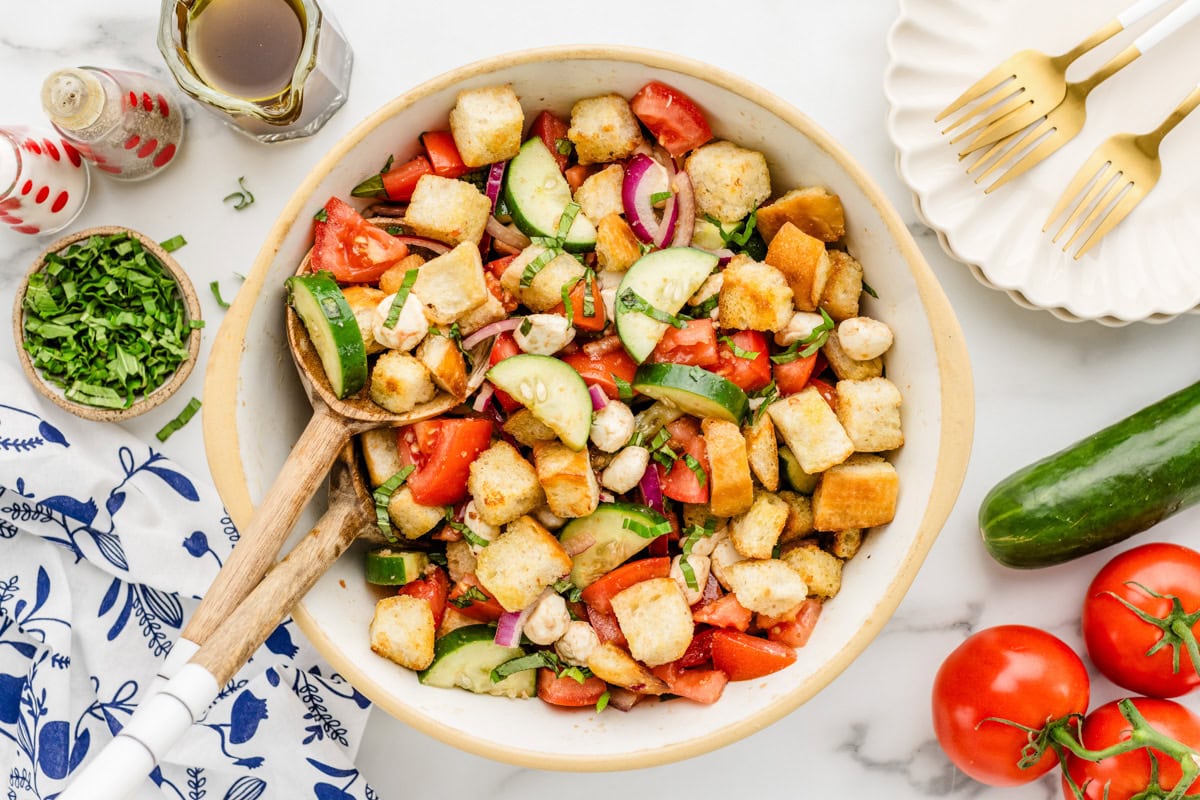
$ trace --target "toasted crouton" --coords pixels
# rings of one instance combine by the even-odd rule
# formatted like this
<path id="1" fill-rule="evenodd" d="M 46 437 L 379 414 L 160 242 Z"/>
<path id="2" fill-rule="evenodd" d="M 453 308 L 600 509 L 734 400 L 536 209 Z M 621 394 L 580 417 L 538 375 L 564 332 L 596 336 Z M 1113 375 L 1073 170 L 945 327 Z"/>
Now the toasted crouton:
<path id="1" fill-rule="evenodd" d="M 460 332 L 464 336 L 468 336 L 486 325 L 505 319 L 508 314 L 502 301 L 490 293 L 482 304 L 467 312 L 457 320 Z"/>
<path id="2" fill-rule="evenodd" d="M 841 587 L 842 561 L 833 555 L 820 548 L 816 542 L 806 540 L 785 548 L 780 558 L 784 563 L 797 572 L 807 585 L 809 594 L 821 598 L 831 598 L 837 594 Z"/>
<path id="3" fill-rule="evenodd" d="M 447 570 L 451 581 L 456 583 L 469 575 L 473 575 L 476 569 L 476 558 L 469 541 L 465 539 L 446 543 Z"/>
<path id="4" fill-rule="evenodd" d="M 768 414 L 763 413 L 757 421 L 746 425 L 743 430 L 751 470 L 765 489 L 775 492 L 779 487 L 779 456 L 774 424 Z"/>
<path id="5" fill-rule="evenodd" d="M 605 642 L 592 650 L 587 659 L 587 666 L 596 676 L 609 683 L 643 694 L 662 694 L 668 691 L 667 684 L 653 674 L 641 664 L 619 647 L 611 642 Z"/>
<path id="6" fill-rule="evenodd" d="M 772 403 L 768 408 L 768 412 L 788 447 L 806 473 L 816 474 L 844 461 L 854 450 L 853 445 L 833 411 L 825 401 L 816 387 L 810 386 L 800 392 Z"/>
<path id="7" fill-rule="evenodd" d="M 844 560 L 848 560 L 854 557 L 861 547 L 864 536 L 863 529 L 847 529 L 822 535 L 822 546 L 833 555 Z"/>
<path id="8" fill-rule="evenodd" d="M 371 371 L 369 393 L 372 401 L 389 411 L 399 414 L 408 412 L 420 404 L 431 400 L 437 395 L 437 389 L 424 365 L 411 355 L 390 349 L 379 357 Z"/>
<path id="9" fill-rule="evenodd" d="M 722 288 L 718 303 L 720 326 L 724 328 L 770 331 L 779 330 L 787 325 L 793 315 L 793 302 L 792 293 L 783 274 L 774 267 L 743 257 L 735 257 L 724 270 Z"/>
<path id="10" fill-rule="evenodd" d="M 779 543 L 788 543 L 811 535 L 814 530 L 811 497 L 790 491 L 781 491 L 777 495 L 788 504 L 788 517 L 779 539 Z"/>
<path id="11" fill-rule="evenodd" d="M 428 237 L 452 245 L 467 243 L 478 245 L 491 213 L 491 201 L 473 185 L 464 181 L 426 174 L 418 180 L 406 212 L 404 224 L 415 235 Z"/>
<path id="12" fill-rule="evenodd" d="M 397 434 L 395 428 L 379 428 L 364 432 L 357 437 L 372 488 L 380 486 L 403 467 L 399 456 Z"/>
<path id="13" fill-rule="evenodd" d="M 429 261 L 420 270 L 411 291 L 420 298 L 425 307 L 426 316 L 434 323 L 449 325 L 468 312 L 483 304 L 491 295 L 487 287 L 478 247 L 474 244 L 462 243 L 452 250 Z"/>
<path id="14" fill-rule="evenodd" d="M 729 527 L 730 537 L 737 552 L 744 557 L 764 559 L 770 558 L 788 519 L 789 511 L 788 504 L 776 495 L 768 492 L 760 492 L 753 498 L 753 503 L 746 513 L 731 520 Z"/>
<path id="15" fill-rule="evenodd" d="M 597 226 L 596 249 L 597 261 L 602 270 L 613 272 L 624 272 L 642 256 L 641 243 L 625 220 L 614 213 L 601 218 Z"/>
<path id="16" fill-rule="evenodd" d="M 519 152 L 524 125 L 524 114 L 518 98 L 510 85 L 465 90 L 458 93 L 455 106 L 449 113 L 449 123 L 454 141 L 464 165 L 472 168 L 510 159 Z"/>
<path id="17" fill-rule="evenodd" d="M 401 288 L 408 271 L 412 269 L 418 269 L 426 262 L 423 257 L 414 253 L 409 255 L 399 261 L 380 276 L 379 283 L 379 288 L 385 296 L 397 293 Z"/>
<path id="18" fill-rule="evenodd" d="M 612 607 L 634 658 L 650 666 L 656 666 L 674 661 L 683 656 L 692 640 L 694 624 L 690 608 L 678 584 L 668 577 L 640 581 L 612 596 Z"/>
<path id="19" fill-rule="evenodd" d="M 778 559 L 754 559 L 741 561 L 726 568 L 726 574 L 732 591 L 741 605 L 750 611 L 774 617 L 784 615 L 806 599 L 809 590 L 805 582 L 796 571 Z"/>
<path id="20" fill-rule="evenodd" d="M 476 557 L 476 576 L 480 584 L 508 611 L 521 610 L 533 603 L 546 588 L 569 573 L 572 566 L 572 560 L 553 535 L 530 516 L 522 516 L 508 525 L 505 532 L 479 551 Z"/>
<path id="21" fill-rule="evenodd" d="M 816 311 L 831 272 L 831 257 L 822 241 L 805 233 L 789 222 L 785 222 L 768 247 L 764 261 L 780 270 L 784 274 L 793 293 L 793 301 L 796 309 L 802 311 Z"/>
<path id="22" fill-rule="evenodd" d="M 726 572 L 730 566 L 746 559 L 735 548 L 727 526 L 717 530 L 707 541 L 711 542 L 711 550 L 709 554 L 711 573 L 726 590 L 732 590 Z"/>
<path id="23" fill-rule="evenodd" d="M 820 294 L 819 305 L 837 322 L 859 316 L 859 304 L 863 289 L 863 269 L 860 263 L 846 252 L 834 250 L 828 253 L 830 269 L 828 278 Z"/>
<path id="24" fill-rule="evenodd" d="M 536 473 L 551 511 L 559 517 L 570 518 L 586 516 L 596 509 L 599 501 L 599 485 L 592 468 L 588 449 L 576 451 L 557 441 L 538 442 L 534 448 Z"/>
<path id="25" fill-rule="evenodd" d="M 503 426 L 504 431 L 510 435 L 523 446 L 532 447 L 538 443 L 557 440 L 557 434 L 534 415 L 527 409 L 520 409 L 511 415 Z"/>
<path id="26" fill-rule="evenodd" d="M 643 141 L 641 130 L 627 100 L 616 93 L 602 96 L 582 99 L 574 104 L 571 114 L 571 123 L 566 137 L 573 143 L 580 164 L 605 163 L 625 158 L 631 155 Z"/>
<path id="27" fill-rule="evenodd" d="M 766 160 L 762 153 L 744 148 L 727 141 L 716 141 L 702 146 L 694 151 L 685 161 L 685 170 L 693 185 L 698 216 L 710 215 L 723 223 L 741 220 L 771 195 L 770 175 Z"/>
<path id="28" fill-rule="evenodd" d="M 523 286 L 523 277 L 526 268 L 547 250 L 540 245 L 531 245 L 523 250 L 508 266 L 501 277 L 501 286 L 533 311 L 539 313 L 548 311 L 563 302 L 561 292 L 563 286 L 577 281 L 584 276 L 585 269 L 575 257 L 562 252 L 547 263 Z"/>
<path id="29" fill-rule="evenodd" d="M 512 445 L 502 441 L 496 441 L 472 462 L 469 469 L 468 488 L 480 517 L 489 525 L 501 525 L 506 524 L 531 511 L 543 503 L 544 497 L 535 469 Z"/>
<path id="30" fill-rule="evenodd" d="M 753 485 L 745 440 L 736 424 L 713 418 L 704 418 L 701 425 L 709 461 L 709 475 L 710 505 L 713 516 L 727 517 L 745 513 L 750 507 L 753 500 Z"/>
<path id="31" fill-rule="evenodd" d="M 861 381 L 841 380 L 834 386 L 837 397 L 836 414 L 857 452 L 881 452 L 895 449 L 901 446 L 904 441 L 900 418 L 901 396 L 896 386 L 888 379 L 880 377 Z"/>
<path id="32" fill-rule="evenodd" d="M 354 285 L 343 288 L 343 294 L 355 318 L 368 355 L 380 352 L 385 349 L 383 344 L 377 341 L 374 334 L 376 308 L 387 295 L 382 291 L 373 287 L 362 285 Z"/>
<path id="33" fill-rule="evenodd" d="M 466 362 L 456 343 L 447 335 L 437 335 L 432 332 L 422 340 L 415 352 L 415 356 L 429 371 L 433 381 L 438 387 L 460 400 L 464 400 L 468 392 Z"/>
<path id="34" fill-rule="evenodd" d="M 378 601 L 369 630 L 370 647 L 373 652 L 409 669 L 418 670 L 424 669 L 432 663 L 434 657 L 435 627 L 433 613 L 428 600 L 405 595 L 395 595 Z"/>
<path id="35" fill-rule="evenodd" d="M 768 244 L 786 222 L 790 222 L 806 233 L 825 242 L 835 242 L 845 234 L 844 211 L 839 196 L 830 193 L 823 187 L 808 187 L 791 191 L 770 204 L 760 208 L 757 215 L 757 228 Z"/>
<path id="36" fill-rule="evenodd" d="M 619 164 L 613 164 L 589 176 L 574 193 L 574 201 L 580 205 L 581 212 L 590 220 L 601 220 L 611 214 L 619 215 L 624 213 L 622 190 L 625 169 Z"/>
<path id="37" fill-rule="evenodd" d="M 448 604 L 444 610 L 442 620 L 437 630 L 436 638 L 440 638 L 460 628 L 479 624 L 479 620 L 470 617 L 460 611 L 451 604 Z"/>
<path id="38" fill-rule="evenodd" d="M 437 527 L 443 520 L 443 508 L 436 506 L 427 506 L 416 503 L 411 491 L 406 485 L 391 495 L 387 506 L 388 514 L 392 523 L 406 539 L 416 539 Z"/>
<path id="39" fill-rule="evenodd" d="M 877 357 L 868 361 L 859 361 L 852 358 L 847 354 L 841 344 L 839 337 L 835 335 L 830 335 L 822 347 L 822 351 L 831 368 L 839 380 L 856 380 L 860 381 L 882 376 L 883 372 L 883 362 L 882 357 Z"/>
<path id="40" fill-rule="evenodd" d="M 684 503 L 682 507 L 681 521 L 684 530 L 688 530 L 695 526 L 710 528 L 714 531 L 723 526 L 726 520 L 716 516 L 712 513 L 710 505 L 706 503 Z"/>
<path id="41" fill-rule="evenodd" d="M 893 465 L 876 456 L 856 453 L 844 463 L 831 468 L 822 475 L 813 496 L 814 528 L 819 531 L 840 531 L 853 528 L 868 528 L 888 523 L 894 518 L 898 494 L 898 476 Z"/>

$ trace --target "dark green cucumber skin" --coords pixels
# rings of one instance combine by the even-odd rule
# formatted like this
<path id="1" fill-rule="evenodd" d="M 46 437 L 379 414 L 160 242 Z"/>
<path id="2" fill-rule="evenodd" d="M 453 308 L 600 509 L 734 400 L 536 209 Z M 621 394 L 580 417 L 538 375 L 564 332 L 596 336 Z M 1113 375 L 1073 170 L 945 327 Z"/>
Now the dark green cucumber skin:
<path id="1" fill-rule="evenodd" d="M 1200 501 L 1200 381 L 1051 456 L 1015 472 L 995 486 L 980 504 L 979 523 L 986 550 L 1000 563 L 1013 568 L 1038 568 L 1062 563 L 1113 545 L 1154 525 L 1161 520 Z"/>

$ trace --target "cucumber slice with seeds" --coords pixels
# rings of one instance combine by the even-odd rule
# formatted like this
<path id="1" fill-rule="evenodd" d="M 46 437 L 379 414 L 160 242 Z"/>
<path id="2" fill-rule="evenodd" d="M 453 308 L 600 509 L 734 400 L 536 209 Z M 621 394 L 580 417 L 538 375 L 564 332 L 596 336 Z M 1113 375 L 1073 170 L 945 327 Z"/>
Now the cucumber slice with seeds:
<path id="1" fill-rule="evenodd" d="M 652 539 L 643 537 L 625 524 L 627 519 L 647 529 L 666 522 L 666 518 L 647 506 L 625 503 L 606 503 L 587 516 L 571 520 L 563 529 L 559 538 L 564 547 L 578 539 L 591 541 L 591 544 L 574 556 L 570 579 L 577 588 L 584 589 L 601 577 L 622 564 L 649 545 Z"/>
<path id="2" fill-rule="evenodd" d="M 436 640 L 434 660 L 429 667 L 418 672 L 418 680 L 422 684 L 444 688 L 462 688 L 475 693 L 521 698 L 534 696 L 537 670 L 531 669 L 515 673 L 494 684 L 490 679 L 491 670 L 503 663 L 526 654 L 521 647 L 505 647 L 494 643 L 495 630 L 491 625 L 481 624 L 459 628 Z"/>
<path id="3" fill-rule="evenodd" d="M 620 340 L 631 357 L 640 364 L 646 360 L 664 334 L 668 325 L 641 312 L 625 307 L 620 298 L 630 289 L 655 308 L 668 314 L 675 315 L 718 265 L 718 257 L 710 253 L 691 247 L 672 247 L 649 253 L 634 263 L 626 273 L 617 291 L 616 314 L 616 329 Z"/>
<path id="4" fill-rule="evenodd" d="M 712 417 L 739 424 L 746 413 L 749 402 L 744 391 L 728 380 L 698 366 L 663 363 L 641 365 L 637 370 L 633 384 L 634 390 L 650 397 L 670 403 L 685 412 L 701 418 Z"/>
<path id="5" fill-rule="evenodd" d="M 285 282 L 289 304 L 301 319 L 319 357 L 334 394 L 339 398 L 344 398 L 357 392 L 365 385 L 367 374 L 366 350 L 356 318 L 338 284 L 329 271 L 289 277 Z"/>
<path id="6" fill-rule="evenodd" d="M 587 443 L 591 426 L 592 403 L 587 386 L 576 370 L 564 362 L 549 356 L 522 354 L 501 361 L 490 369 L 487 375 L 489 381 L 521 403 L 538 419 L 554 431 L 565 444 L 575 450 L 581 450 Z"/>
<path id="7" fill-rule="evenodd" d="M 503 197 L 514 222 L 521 231 L 531 237 L 556 237 L 559 219 L 572 199 L 571 190 L 554 157 L 539 137 L 533 137 L 525 143 L 507 167 Z M 593 249 L 596 242 L 596 231 L 592 222 L 581 213 L 574 218 L 564 243 L 565 249 L 572 252 L 581 252 Z"/>

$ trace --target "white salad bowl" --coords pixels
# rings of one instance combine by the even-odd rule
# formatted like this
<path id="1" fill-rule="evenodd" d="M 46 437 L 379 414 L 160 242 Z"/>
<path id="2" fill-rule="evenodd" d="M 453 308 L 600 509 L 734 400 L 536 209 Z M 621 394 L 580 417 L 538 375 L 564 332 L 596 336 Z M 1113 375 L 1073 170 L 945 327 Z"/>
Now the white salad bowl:
<path id="1" fill-rule="evenodd" d="M 370 652 L 367 631 L 377 596 L 362 579 L 362 551 L 352 549 L 319 581 L 293 613 L 300 626 L 331 664 L 382 709 L 425 733 L 464 750 L 509 763 L 545 769 L 608 770 L 652 766 L 695 756 L 745 737 L 793 711 L 827 685 L 859 655 L 892 615 L 952 509 L 965 473 L 973 431 L 973 390 L 966 346 L 950 304 L 900 218 L 880 190 L 840 146 L 799 111 L 755 85 L 696 61 L 656 52 L 607 46 L 545 49 L 492 58 L 436 78 L 394 99 L 351 131 L 309 174 L 277 220 L 214 344 L 204 391 L 206 448 L 217 487 L 235 522 L 245 526 L 312 412 L 288 356 L 284 328 L 284 279 L 293 273 L 312 242 L 312 218 L 332 194 L 343 198 L 391 152 L 401 161 L 411 154 L 394 150 L 426 130 L 442 128 L 460 89 L 511 83 L 523 101 L 528 117 L 546 107 L 567 115 L 576 99 L 614 91 L 628 97 L 652 78 L 674 85 L 698 101 L 717 136 L 766 153 L 775 191 L 820 184 L 842 197 L 847 225 L 845 241 L 879 298 L 864 297 L 864 314 L 886 321 L 895 332 L 895 345 L 886 357 L 887 374 L 903 394 L 904 447 L 889 456 L 899 473 L 900 493 L 895 521 L 868 534 L 862 551 L 846 565 L 842 591 L 826 605 L 811 639 L 792 666 L 762 679 L 728 684 L 722 699 L 711 707 L 684 701 L 641 704 L 629 712 L 555 709 L 535 699 L 521 701 L 422 686 L 412 672 Z M 324 501 L 318 498 L 297 532 L 305 532 Z"/>

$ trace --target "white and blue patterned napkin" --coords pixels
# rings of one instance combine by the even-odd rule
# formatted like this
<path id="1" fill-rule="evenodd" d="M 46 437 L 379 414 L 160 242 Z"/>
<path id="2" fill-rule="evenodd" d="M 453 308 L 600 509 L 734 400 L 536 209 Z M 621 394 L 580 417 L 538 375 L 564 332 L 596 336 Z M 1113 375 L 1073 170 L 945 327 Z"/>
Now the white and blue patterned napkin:
<path id="1" fill-rule="evenodd" d="M 214 489 L 116 426 L 81 421 L 38 397 L 13 365 L 0 362 L 0 555 L 0 800 L 53 800 L 89 755 L 99 751 L 130 717 L 203 592 L 239 538 Z M 377 797 L 353 765 L 370 703 L 324 663 L 291 621 L 287 619 L 223 691 L 205 719 L 193 727 L 146 782 L 137 799 L 236 800 L 315 797 L 319 800 L 372 800 Z"/>

